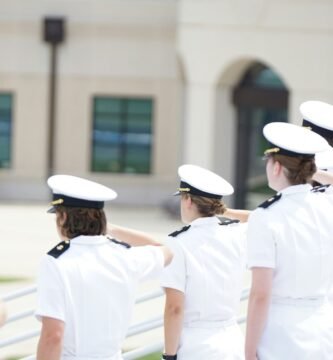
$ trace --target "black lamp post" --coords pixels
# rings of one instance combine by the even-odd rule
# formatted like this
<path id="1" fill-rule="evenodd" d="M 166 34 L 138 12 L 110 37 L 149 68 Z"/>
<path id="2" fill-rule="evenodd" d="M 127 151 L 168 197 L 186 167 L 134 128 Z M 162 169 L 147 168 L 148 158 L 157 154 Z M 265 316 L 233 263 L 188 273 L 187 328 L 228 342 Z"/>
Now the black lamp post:
<path id="1" fill-rule="evenodd" d="M 54 166 L 54 148 L 55 130 L 56 108 L 56 96 L 57 74 L 57 53 L 58 45 L 64 41 L 65 37 L 65 19 L 62 17 L 45 17 L 43 21 L 43 40 L 50 44 L 51 55 L 50 60 L 49 94 L 49 109 L 48 144 L 47 169 L 47 175 L 49 176 L 53 174 Z"/>

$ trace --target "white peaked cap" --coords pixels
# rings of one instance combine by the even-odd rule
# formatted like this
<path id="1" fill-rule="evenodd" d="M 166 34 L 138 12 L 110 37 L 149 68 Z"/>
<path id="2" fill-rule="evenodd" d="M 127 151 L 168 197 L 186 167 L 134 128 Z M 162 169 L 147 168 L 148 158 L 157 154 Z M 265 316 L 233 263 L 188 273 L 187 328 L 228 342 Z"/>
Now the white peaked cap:
<path id="1" fill-rule="evenodd" d="M 325 151 L 319 152 L 315 155 L 315 162 L 318 169 L 329 169 L 333 168 L 333 149 L 331 146 L 329 149 Z"/>
<path id="2" fill-rule="evenodd" d="M 178 173 L 181 179 L 180 187 L 175 195 L 179 195 L 181 193 L 187 193 L 200 196 L 211 198 L 215 198 L 219 199 L 223 196 L 232 194 L 234 191 L 232 185 L 220 176 L 211 171 L 196 165 L 185 164 L 178 168 Z"/>
<path id="3" fill-rule="evenodd" d="M 302 103 L 299 108 L 304 120 L 308 121 L 308 122 L 321 128 L 333 131 L 333 106 L 327 103 L 320 101 L 311 100 Z"/>
<path id="4" fill-rule="evenodd" d="M 59 205 L 73 207 L 80 207 L 95 208 L 99 209 L 103 208 L 105 201 L 113 200 L 117 197 L 117 193 L 113 190 L 103 185 L 89 180 L 69 175 L 55 175 L 50 177 L 47 181 L 48 186 L 50 187 L 53 193 L 53 198 L 52 205 L 54 206 Z M 48 212 L 54 212 L 55 208 L 51 208 Z"/>
<path id="5" fill-rule="evenodd" d="M 270 142 L 272 147 L 264 152 L 267 154 L 272 153 L 291 156 L 313 156 L 318 152 L 323 151 L 329 148 L 328 142 L 323 137 L 312 131 L 304 127 L 284 122 L 274 122 L 266 125 L 263 130 L 263 133 L 266 139 Z"/>

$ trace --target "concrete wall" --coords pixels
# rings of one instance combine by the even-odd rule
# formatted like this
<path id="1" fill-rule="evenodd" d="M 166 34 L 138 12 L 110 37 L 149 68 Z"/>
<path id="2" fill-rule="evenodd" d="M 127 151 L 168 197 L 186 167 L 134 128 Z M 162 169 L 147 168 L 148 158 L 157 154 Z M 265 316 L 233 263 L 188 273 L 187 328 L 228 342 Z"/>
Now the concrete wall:
<path id="1" fill-rule="evenodd" d="M 283 1 L 261 0 L 72 0 L 2 0 L 0 16 L 0 91 L 11 91 L 15 94 L 13 153 L 12 169 L 0 169 L 0 198 L 45 198 L 48 192 L 44 185 L 47 169 L 48 94 L 49 48 L 41 39 L 42 20 L 45 15 L 64 15 L 67 20 L 67 40 L 59 49 L 59 72 L 56 133 L 55 172 L 75 174 L 97 180 L 114 187 L 120 194 L 118 202 L 159 203 L 175 188 L 177 166 L 184 162 L 207 166 L 233 181 L 235 173 L 234 154 L 236 134 L 235 125 L 235 110 L 231 102 L 233 89 L 246 69 L 255 62 L 261 62 L 272 68 L 282 78 L 289 90 L 289 121 L 300 122 L 298 107 L 303 100 L 319 99 L 333 103 L 333 46 L 333 4 L 331 0 L 310 1 L 306 0 Z M 91 145 L 92 99 L 94 95 L 152 96 L 155 100 L 153 171 L 151 175 L 92 174 L 89 169 Z"/>
<path id="2" fill-rule="evenodd" d="M 290 92 L 289 105 L 289 121 L 299 124 L 300 118 L 298 107 L 301 102 L 310 99 L 319 99 L 333 103 L 333 70 L 331 65 L 333 60 L 333 4 L 330 0 L 313 1 L 225 0 L 183 0 L 180 5 L 178 31 L 178 48 L 185 66 L 189 85 L 189 108 L 187 113 L 186 122 L 197 126 L 188 126 L 185 162 L 196 162 L 217 170 L 232 182 L 234 174 L 235 125 L 234 127 L 235 113 L 231 101 L 233 89 L 246 69 L 255 62 L 261 62 L 272 68 L 284 81 Z M 197 148 L 195 139 L 200 139 L 201 147 Z"/>
<path id="3" fill-rule="evenodd" d="M 15 96 L 14 115 L 14 132 L 12 169 L 0 169 L 1 188 L 0 193 L 1 198 L 20 198 L 43 199 L 48 194 L 44 184 L 47 171 L 48 90 L 50 62 L 50 50 L 48 45 L 42 41 L 42 19 L 47 15 L 66 17 L 66 41 L 58 48 L 58 95 L 56 108 L 57 118 L 55 134 L 55 173 L 69 173 L 94 179 L 114 187 L 119 193 L 119 202 L 155 203 L 165 198 L 175 186 L 177 166 L 179 162 L 181 129 L 181 100 L 182 87 L 176 53 L 176 2 L 157 0 L 88 1 L 60 0 L 49 1 L 35 0 L 29 1 L 3 0 L 1 4 L 0 23 L 0 91 L 11 91 Z M 152 174 L 142 176 L 90 173 L 90 164 L 92 113 L 92 99 L 94 95 L 151 97 L 155 100 L 154 119 L 154 136 Z"/>

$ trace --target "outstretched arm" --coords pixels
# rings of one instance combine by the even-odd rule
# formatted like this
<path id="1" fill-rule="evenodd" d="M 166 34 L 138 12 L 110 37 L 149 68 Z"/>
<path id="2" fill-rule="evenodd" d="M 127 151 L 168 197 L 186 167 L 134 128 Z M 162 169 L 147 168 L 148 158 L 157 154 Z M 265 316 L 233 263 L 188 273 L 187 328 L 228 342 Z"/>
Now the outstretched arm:
<path id="1" fill-rule="evenodd" d="M 329 184 L 333 184 L 333 173 L 327 171 L 321 170 L 317 170 L 317 172 L 313 175 L 312 179 L 320 183 L 321 184 L 325 185 Z"/>
<path id="2" fill-rule="evenodd" d="M 152 245 L 159 246 L 163 244 L 157 241 L 153 237 L 146 233 L 132 229 L 127 228 L 108 223 L 107 228 L 107 233 L 116 239 L 129 244 L 132 246 Z"/>
<path id="3" fill-rule="evenodd" d="M 108 223 L 107 226 L 107 233 L 116 239 L 135 247 L 138 246 L 147 246 L 145 245 L 159 246 L 163 254 L 164 260 L 164 266 L 167 266 L 171 261 L 173 257 L 173 254 L 169 248 L 161 243 L 156 241 L 155 239 L 146 233 L 132 229 L 127 228 L 118 226 Z"/>
<path id="4" fill-rule="evenodd" d="M 233 219 L 239 220 L 241 222 L 247 222 L 249 217 L 251 213 L 252 212 L 248 210 L 244 210 L 227 208 L 228 209 L 224 212 L 223 216 Z"/>

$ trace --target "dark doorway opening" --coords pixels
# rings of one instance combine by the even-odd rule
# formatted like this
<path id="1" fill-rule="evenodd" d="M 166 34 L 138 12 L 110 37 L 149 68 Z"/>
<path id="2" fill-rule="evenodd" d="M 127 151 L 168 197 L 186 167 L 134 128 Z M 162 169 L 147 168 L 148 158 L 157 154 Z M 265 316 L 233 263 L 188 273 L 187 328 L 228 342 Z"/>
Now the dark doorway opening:
<path id="1" fill-rule="evenodd" d="M 267 186 L 265 170 L 265 164 L 262 158 L 264 150 L 267 148 L 267 144 L 262 134 L 262 129 L 267 123 L 279 121 L 288 122 L 288 90 L 279 76 L 271 69 L 260 63 L 256 63 L 247 69 L 241 80 L 234 90 L 233 97 L 233 102 L 237 109 L 237 128 L 236 151 L 236 170 L 235 193 L 235 206 L 238 208 L 244 208 L 251 209 L 257 206 L 263 200 L 269 196 L 272 192 Z"/>

